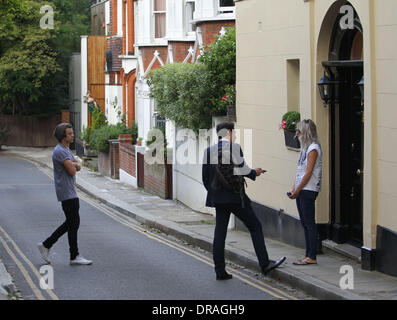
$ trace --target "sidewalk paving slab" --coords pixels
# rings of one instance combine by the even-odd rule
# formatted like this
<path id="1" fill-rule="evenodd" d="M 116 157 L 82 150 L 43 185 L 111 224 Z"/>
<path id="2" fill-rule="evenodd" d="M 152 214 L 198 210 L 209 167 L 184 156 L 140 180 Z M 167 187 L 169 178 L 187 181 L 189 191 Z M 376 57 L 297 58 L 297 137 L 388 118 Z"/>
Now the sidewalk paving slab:
<path id="1" fill-rule="evenodd" d="M 397 278 L 386 275 L 376 271 L 363 271 L 359 262 L 355 260 L 328 249 L 325 253 L 318 256 L 318 265 L 308 266 L 296 266 L 291 263 L 304 255 L 304 250 L 270 238 L 264 238 L 270 259 L 276 259 L 282 256 L 286 256 L 287 260 L 281 267 L 271 272 L 267 276 L 295 287 L 318 299 L 381 300 L 397 300 Z M 92 171 L 83 166 L 81 171 L 77 174 L 76 184 L 79 189 L 116 210 L 131 217 L 144 224 L 170 234 L 212 253 L 212 244 L 215 220 L 212 215 L 196 212 L 179 202 L 172 200 L 165 200 L 147 193 L 143 189 L 138 189 Z M 225 258 L 233 262 L 260 272 L 257 260 L 249 233 L 237 230 L 228 230 L 225 251 Z M 33 162 L 47 170 L 52 170 L 52 148 L 5 147 L 5 151 L 0 152 L 0 156 L 16 156 Z M 341 290 L 339 282 L 344 275 L 340 273 L 340 267 L 348 264 L 354 271 L 354 289 Z"/>
<path id="2" fill-rule="evenodd" d="M 16 289 L 13 283 L 12 277 L 11 276 L 6 269 L 3 262 L 2 261 L 0 257 L 0 301 L 5 300 L 10 300 L 10 297 L 15 297 L 16 295 Z"/>

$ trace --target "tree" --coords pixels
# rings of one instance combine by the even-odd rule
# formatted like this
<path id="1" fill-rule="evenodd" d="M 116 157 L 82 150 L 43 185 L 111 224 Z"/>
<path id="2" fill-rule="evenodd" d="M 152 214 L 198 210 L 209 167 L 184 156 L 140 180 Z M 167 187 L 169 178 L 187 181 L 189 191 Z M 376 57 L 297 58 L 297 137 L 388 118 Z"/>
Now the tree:
<path id="1" fill-rule="evenodd" d="M 200 58 L 198 64 L 179 63 L 169 64 L 149 73 L 148 82 L 151 89 L 151 97 L 155 99 L 157 103 L 157 110 L 160 116 L 175 121 L 176 126 L 194 129 L 197 133 L 199 129 L 207 129 L 211 128 L 212 122 L 212 116 L 226 113 L 226 104 L 221 100 L 230 88 L 235 86 L 236 57 L 235 28 L 230 28 L 222 38 L 218 38 L 216 42 L 207 47 L 204 53 Z"/>
<path id="2" fill-rule="evenodd" d="M 215 42 L 205 48 L 204 53 L 200 56 L 199 61 L 207 66 L 208 74 L 208 78 L 213 96 L 211 98 L 212 108 L 221 111 L 225 112 L 225 104 L 222 103 L 222 98 L 226 93 L 227 88 L 231 86 L 235 86 L 236 80 L 236 38 L 235 27 L 231 28 L 227 28 L 227 31 L 221 39 L 218 35 Z"/>
<path id="3" fill-rule="evenodd" d="M 80 34 L 89 34 L 90 8 L 90 0 L 51 0 L 47 1 L 35 0 L 0 0 L 0 112 L 5 113 L 27 114 L 38 116 L 45 116 L 58 113 L 60 109 L 68 108 L 70 103 L 68 86 L 69 76 L 68 68 L 70 56 L 73 51 L 80 51 Z M 55 29 L 40 29 L 40 20 L 42 16 L 39 9 L 44 5 L 50 5 L 54 10 Z"/>
<path id="4" fill-rule="evenodd" d="M 0 58 L 3 54 L 15 40 L 19 38 L 20 34 L 18 24 L 20 23 L 20 19 L 28 14 L 28 3 L 24 0 L 0 0 L 0 12 L 1 10 L 0 19 Z"/>
<path id="5" fill-rule="evenodd" d="M 21 8 L 14 11 L 11 7 L 7 16 L 14 18 L 11 24 L 7 18 L 2 20 L 2 27 L 10 27 L 11 29 L 1 38 L 5 48 L 0 59 L 0 88 L 2 111 L 24 114 L 29 114 L 29 105 L 36 103 L 45 93 L 42 89 L 44 80 L 60 70 L 54 50 L 49 45 L 49 40 L 51 36 L 50 31 L 40 29 L 39 21 L 40 19 L 40 3 L 31 1 L 13 1 Z"/>
<path id="6" fill-rule="evenodd" d="M 207 67 L 203 64 L 174 63 L 166 65 L 159 69 L 150 73 L 148 82 L 151 88 L 151 96 L 157 101 L 157 111 L 161 117 L 173 120 L 177 126 L 194 129 L 197 133 L 199 129 L 210 128 L 212 123 L 212 115 L 214 111 L 211 107 L 210 95 L 208 94 L 211 89 L 209 85 Z"/>

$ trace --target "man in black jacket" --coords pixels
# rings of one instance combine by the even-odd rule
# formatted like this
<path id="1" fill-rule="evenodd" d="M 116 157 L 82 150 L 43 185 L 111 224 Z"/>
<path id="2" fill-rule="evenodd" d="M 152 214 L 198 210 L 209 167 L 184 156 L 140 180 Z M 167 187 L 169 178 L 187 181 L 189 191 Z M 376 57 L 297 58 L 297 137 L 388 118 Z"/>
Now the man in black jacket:
<path id="1" fill-rule="evenodd" d="M 253 210 L 251 205 L 251 201 L 245 192 L 245 187 L 243 182 L 240 193 L 225 186 L 225 181 L 221 172 L 217 166 L 220 153 L 221 155 L 221 163 L 232 163 L 235 165 L 234 174 L 243 176 L 254 180 L 264 172 L 261 168 L 251 169 L 245 163 L 240 145 L 233 142 L 234 140 L 234 123 L 219 123 L 216 129 L 219 140 L 218 144 L 213 145 L 205 150 L 202 169 L 202 177 L 203 183 L 207 191 L 206 206 L 216 208 L 216 222 L 213 245 L 213 258 L 215 266 L 216 280 L 223 280 L 231 279 L 232 275 L 228 274 L 225 269 L 225 265 L 224 250 L 228 224 L 231 213 L 235 214 L 246 226 L 250 232 L 255 251 L 263 274 L 264 274 L 276 268 L 284 262 L 286 258 L 284 257 L 276 261 L 269 260 L 268 254 L 265 245 L 262 227 Z"/>

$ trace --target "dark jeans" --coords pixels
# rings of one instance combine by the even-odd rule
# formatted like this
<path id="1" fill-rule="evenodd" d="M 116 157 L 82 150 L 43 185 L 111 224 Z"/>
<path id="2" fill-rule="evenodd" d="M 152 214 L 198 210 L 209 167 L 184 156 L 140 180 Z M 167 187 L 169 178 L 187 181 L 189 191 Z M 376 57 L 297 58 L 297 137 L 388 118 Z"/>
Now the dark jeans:
<path id="1" fill-rule="evenodd" d="M 66 217 L 66 221 L 57 229 L 56 229 L 52 235 L 43 242 L 43 245 L 48 249 L 52 247 L 57 241 L 57 240 L 67 232 L 70 250 L 70 259 L 74 260 L 79 253 L 78 251 L 77 238 L 77 234 L 79 227 L 80 223 L 79 210 L 79 199 L 77 198 L 62 201 L 62 207 Z"/>
<path id="2" fill-rule="evenodd" d="M 302 225 L 304 229 L 305 240 L 306 248 L 306 256 L 312 259 L 316 259 L 317 253 L 317 227 L 315 221 L 315 201 L 318 195 L 318 192 L 311 191 L 307 190 L 302 190 L 299 195 L 296 199 L 297 207 Z"/>
<path id="3" fill-rule="evenodd" d="M 225 242 L 230 215 L 232 213 L 236 215 L 245 225 L 249 230 L 254 247 L 259 263 L 260 267 L 264 267 L 268 265 L 269 261 L 267 250 L 265 245 L 262 227 L 251 206 L 243 208 L 238 205 L 227 204 L 229 205 L 220 205 L 216 206 L 216 223 L 214 235 L 213 250 L 213 256 L 216 274 L 222 274 L 225 270 L 225 258 L 224 256 Z"/>

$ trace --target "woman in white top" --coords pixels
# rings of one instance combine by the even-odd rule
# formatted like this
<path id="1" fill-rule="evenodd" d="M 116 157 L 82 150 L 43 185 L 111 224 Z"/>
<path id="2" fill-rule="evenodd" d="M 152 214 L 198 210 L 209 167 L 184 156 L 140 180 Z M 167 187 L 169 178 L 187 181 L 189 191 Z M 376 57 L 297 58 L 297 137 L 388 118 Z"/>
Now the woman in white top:
<path id="1" fill-rule="evenodd" d="M 311 119 L 302 121 L 297 124 L 296 135 L 299 139 L 301 144 L 301 149 L 295 182 L 289 199 L 296 199 L 297 206 L 302 225 L 304 229 L 306 248 L 306 253 L 304 257 L 293 263 L 296 265 L 302 265 L 317 264 L 316 256 L 317 254 L 317 228 L 315 220 L 315 201 L 321 189 L 322 169 L 322 155 L 321 146 L 317 134 L 316 126 Z"/>

